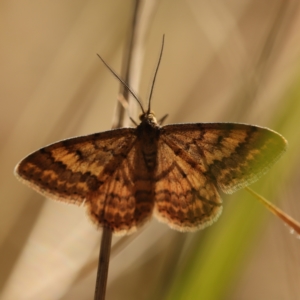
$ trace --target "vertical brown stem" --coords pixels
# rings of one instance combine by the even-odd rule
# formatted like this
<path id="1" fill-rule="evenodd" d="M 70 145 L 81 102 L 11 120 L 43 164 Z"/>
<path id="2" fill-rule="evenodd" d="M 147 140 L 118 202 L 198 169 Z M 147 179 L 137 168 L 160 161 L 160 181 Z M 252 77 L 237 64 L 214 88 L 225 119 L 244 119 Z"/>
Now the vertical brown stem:
<path id="1" fill-rule="evenodd" d="M 129 32 L 123 58 L 123 64 L 121 72 L 121 76 L 130 87 L 130 81 L 132 78 L 132 61 L 134 61 L 135 55 L 141 57 L 143 56 L 144 45 L 143 44 L 145 35 L 152 19 L 152 14 L 155 10 L 156 6 L 156 1 L 148 2 L 145 0 L 135 0 L 133 7 L 133 11 L 131 28 L 129 28 Z M 110 255 L 112 236 L 112 231 L 104 226 L 102 237 L 98 266 L 94 300 L 104 300 L 105 298 Z M 112 128 L 116 128 L 124 126 L 124 108 L 118 103 L 115 117 Z M 120 81 L 120 93 L 124 98 L 128 100 L 128 90 Z M 128 106 L 135 105 L 137 104 L 131 101 Z"/>
<path id="2" fill-rule="evenodd" d="M 105 227 L 103 227 L 102 237 L 100 250 L 99 257 L 97 275 L 96 281 L 95 294 L 94 299 L 97 300 L 103 300 L 105 299 L 107 280 L 110 255 L 112 236 L 112 232 L 109 228 Z"/>
<path id="3" fill-rule="evenodd" d="M 103 229 L 98 264 L 94 300 L 105 300 L 108 272 L 110 256 L 111 249 L 112 235 L 112 230 L 104 226 Z M 129 83 L 129 75 L 131 55 L 132 53 L 134 31 L 137 15 L 139 0 L 136 0 L 134 6 L 132 27 L 129 34 L 128 39 L 128 44 L 124 51 L 126 51 L 123 60 L 123 68 L 121 73 L 121 77 L 126 79 L 124 80 Z M 121 127 L 123 122 L 124 110 L 118 103 L 118 108 L 116 114 L 117 121 L 113 122 L 113 128 Z M 128 95 L 127 90 L 121 82 L 120 91 L 125 97 L 126 100 Z"/>

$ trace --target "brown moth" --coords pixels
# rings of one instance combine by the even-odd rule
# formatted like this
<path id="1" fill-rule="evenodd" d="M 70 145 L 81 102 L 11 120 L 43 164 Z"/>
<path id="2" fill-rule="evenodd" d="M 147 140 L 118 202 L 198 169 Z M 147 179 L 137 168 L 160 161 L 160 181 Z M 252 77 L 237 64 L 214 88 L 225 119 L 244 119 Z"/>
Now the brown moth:
<path id="1" fill-rule="evenodd" d="M 64 202 L 87 206 L 90 217 L 100 227 L 106 226 L 117 234 L 128 234 L 135 230 L 151 217 L 153 213 L 160 220 L 166 223 L 171 227 L 180 231 L 194 231 L 210 225 L 218 218 L 222 210 L 222 201 L 219 194 L 219 189 L 226 193 L 232 193 L 239 189 L 247 186 L 260 178 L 277 160 L 286 149 L 287 142 L 281 135 L 269 129 L 252 125 L 232 123 L 213 123 L 177 124 L 161 126 L 150 109 L 150 101 L 155 78 L 151 90 L 148 110 L 144 110 L 139 100 L 126 84 L 112 71 L 129 90 L 139 103 L 143 112 L 140 118 L 140 124 L 135 128 L 122 128 L 64 140 L 45 147 L 24 158 L 15 168 L 15 174 L 23 182 L 44 196 Z"/>

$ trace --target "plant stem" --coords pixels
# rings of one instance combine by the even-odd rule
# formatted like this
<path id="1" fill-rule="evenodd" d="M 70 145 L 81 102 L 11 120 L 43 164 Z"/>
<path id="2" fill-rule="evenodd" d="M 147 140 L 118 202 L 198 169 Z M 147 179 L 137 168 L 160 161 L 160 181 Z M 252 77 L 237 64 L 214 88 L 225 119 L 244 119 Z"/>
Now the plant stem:
<path id="1" fill-rule="evenodd" d="M 253 190 L 248 187 L 245 187 L 245 189 L 255 197 L 262 203 L 263 203 L 268 210 L 278 217 L 287 225 L 294 231 L 299 235 L 300 233 L 300 223 L 284 212 L 276 206 L 260 195 Z"/>
<path id="2" fill-rule="evenodd" d="M 145 0 L 135 0 L 133 7 L 132 22 L 127 39 L 127 44 L 124 50 L 123 63 L 121 74 L 121 78 L 131 87 L 133 84 L 137 89 L 144 55 L 144 46 L 146 34 L 151 23 L 152 17 L 158 1 L 148 2 Z M 105 300 L 106 289 L 110 256 L 112 236 L 112 232 L 108 227 L 103 227 L 103 230 L 99 257 L 95 293 L 94 300 Z M 112 128 L 118 128 L 124 126 L 127 120 L 124 117 L 124 108 L 119 102 L 118 104 Z M 128 89 L 121 81 L 120 86 L 120 93 L 124 99 L 128 101 L 129 95 Z M 129 101 L 128 106 L 129 111 L 133 109 L 137 105 L 137 101 Z M 135 86 L 131 81 L 136 82 Z"/>
<path id="3" fill-rule="evenodd" d="M 108 271 L 110 255 L 112 236 L 112 232 L 109 228 L 105 227 L 103 227 L 102 237 L 100 250 L 99 255 L 98 266 L 96 282 L 95 293 L 94 299 L 97 300 L 103 300 L 105 299 L 106 287 L 107 283 Z"/>

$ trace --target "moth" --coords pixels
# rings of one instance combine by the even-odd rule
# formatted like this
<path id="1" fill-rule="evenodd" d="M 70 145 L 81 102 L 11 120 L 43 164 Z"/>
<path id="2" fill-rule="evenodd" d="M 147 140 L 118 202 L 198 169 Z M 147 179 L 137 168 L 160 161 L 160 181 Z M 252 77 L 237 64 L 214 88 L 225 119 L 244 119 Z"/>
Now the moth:
<path id="1" fill-rule="evenodd" d="M 161 57 L 161 54 L 151 89 L 148 109 L 144 110 L 139 100 L 127 85 L 110 69 L 126 86 L 141 106 L 140 123 L 134 128 L 121 128 L 60 141 L 42 148 L 23 159 L 15 168 L 15 173 L 18 179 L 47 198 L 86 206 L 89 214 L 98 227 L 107 227 L 117 234 L 128 234 L 134 231 L 154 215 L 161 221 L 167 223 L 170 227 L 180 231 L 193 231 L 207 227 L 217 220 L 222 210 L 222 202 L 219 192 L 232 193 L 253 183 L 269 170 L 286 149 L 287 143 L 283 136 L 270 129 L 252 125 L 233 123 L 201 123 L 161 125 L 150 108 L 152 91 Z"/>

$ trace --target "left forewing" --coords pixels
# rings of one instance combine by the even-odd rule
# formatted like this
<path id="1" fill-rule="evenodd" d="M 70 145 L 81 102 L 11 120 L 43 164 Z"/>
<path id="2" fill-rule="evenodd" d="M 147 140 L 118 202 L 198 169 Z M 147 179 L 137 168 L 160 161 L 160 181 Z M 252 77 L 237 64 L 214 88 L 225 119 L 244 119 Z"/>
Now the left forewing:
<path id="1" fill-rule="evenodd" d="M 77 137 L 61 141 L 45 147 L 31 154 L 25 158 L 16 166 L 15 171 L 16 176 L 23 182 L 43 195 L 52 199 L 79 204 L 83 203 L 86 199 L 88 194 L 96 190 L 106 180 L 109 175 L 106 170 L 116 169 L 120 163 L 131 149 L 135 141 L 136 137 L 132 128 L 123 128 L 85 136 Z"/>

